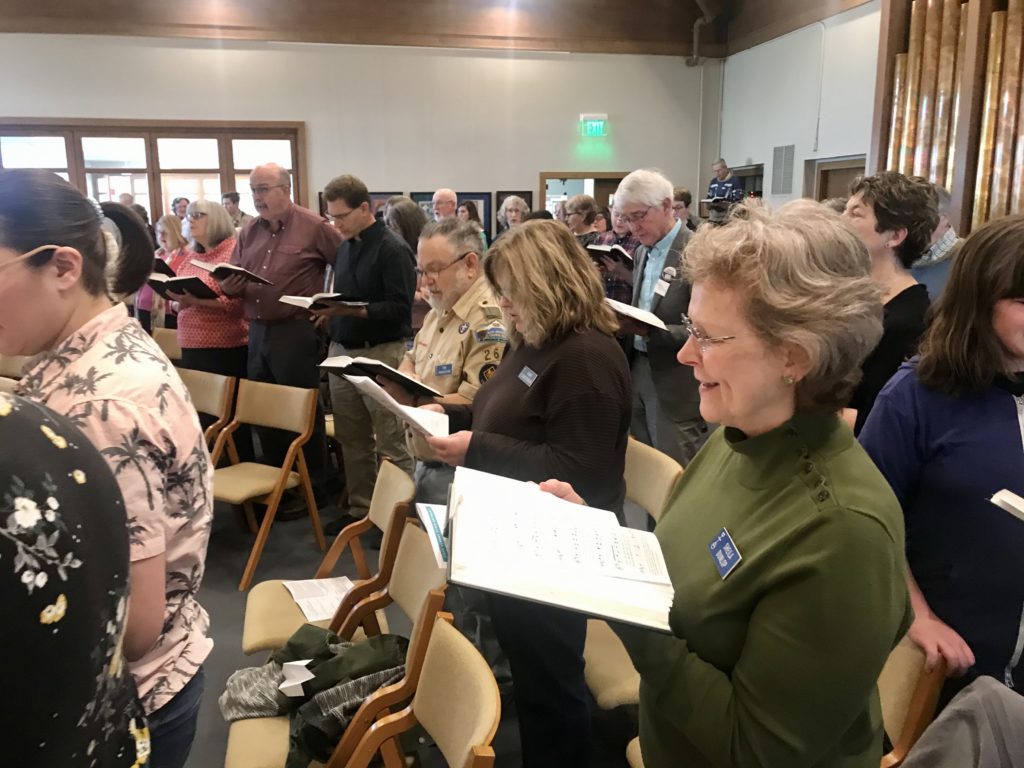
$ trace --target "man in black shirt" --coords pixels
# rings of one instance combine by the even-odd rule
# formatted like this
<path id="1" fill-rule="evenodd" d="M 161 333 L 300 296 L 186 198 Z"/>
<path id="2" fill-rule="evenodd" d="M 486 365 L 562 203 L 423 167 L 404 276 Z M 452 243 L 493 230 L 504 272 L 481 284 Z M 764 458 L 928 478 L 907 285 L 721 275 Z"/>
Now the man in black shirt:
<path id="1" fill-rule="evenodd" d="M 375 219 L 366 185 L 355 176 L 343 175 L 329 182 L 324 191 L 329 218 L 342 237 L 337 253 L 334 276 L 334 291 L 352 299 L 367 302 L 366 306 L 341 306 L 318 313 L 330 317 L 330 356 L 346 355 L 373 358 L 398 368 L 406 349 L 406 340 L 412 336 L 411 311 L 416 280 L 413 253 L 405 241 Z M 412 475 L 413 461 L 406 447 L 403 426 L 398 419 L 368 398 L 363 397 L 353 385 L 339 375 L 332 375 L 330 379 L 335 435 L 341 445 L 349 497 L 350 514 L 354 517 L 364 516 L 368 510 L 376 479 L 379 454 Z"/>

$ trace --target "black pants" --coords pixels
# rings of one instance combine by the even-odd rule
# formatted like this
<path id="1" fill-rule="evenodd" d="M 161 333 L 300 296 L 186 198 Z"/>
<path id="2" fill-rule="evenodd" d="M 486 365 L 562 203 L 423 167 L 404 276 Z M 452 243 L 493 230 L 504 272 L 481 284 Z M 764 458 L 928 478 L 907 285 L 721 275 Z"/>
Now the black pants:
<path id="1" fill-rule="evenodd" d="M 266 323 L 254 320 L 250 322 L 248 357 L 248 378 L 255 381 L 319 390 L 320 376 L 318 365 L 323 359 L 315 327 L 303 317 L 276 323 Z M 303 448 L 314 488 L 320 496 L 326 480 L 327 450 L 324 413 L 318 397 L 313 435 Z M 294 435 L 280 430 L 259 428 L 257 433 L 267 462 L 280 464 L 283 460 L 289 444 L 295 439 Z"/>
<path id="2" fill-rule="evenodd" d="M 230 348 L 182 348 L 182 356 L 180 364 L 183 368 L 243 379 L 248 375 L 247 361 L 248 355 L 248 346 Z M 232 435 L 241 461 L 253 461 L 254 455 L 251 428 L 247 425 L 243 425 Z M 215 417 L 205 414 L 198 414 L 204 430 L 215 421 Z"/>
<path id="3" fill-rule="evenodd" d="M 524 768 L 552 768 L 563 766 L 586 768 L 591 764 L 591 736 L 588 694 L 585 681 L 583 652 L 586 634 L 586 616 L 526 601 L 489 594 L 490 611 L 497 638 L 510 663 L 519 725 Z"/>

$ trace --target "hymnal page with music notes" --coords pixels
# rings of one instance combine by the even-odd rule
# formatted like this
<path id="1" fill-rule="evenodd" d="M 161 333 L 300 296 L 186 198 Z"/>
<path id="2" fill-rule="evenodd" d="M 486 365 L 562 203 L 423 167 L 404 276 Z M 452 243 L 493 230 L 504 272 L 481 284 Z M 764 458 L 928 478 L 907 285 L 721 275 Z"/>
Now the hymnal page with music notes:
<path id="1" fill-rule="evenodd" d="M 451 582 L 558 606 L 602 617 L 668 631 L 668 613 L 674 594 L 660 547 L 652 533 L 620 527 L 613 512 L 573 504 L 541 491 L 536 485 L 458 467 L 453 485 L 449 510 L 451 528 Z"/>

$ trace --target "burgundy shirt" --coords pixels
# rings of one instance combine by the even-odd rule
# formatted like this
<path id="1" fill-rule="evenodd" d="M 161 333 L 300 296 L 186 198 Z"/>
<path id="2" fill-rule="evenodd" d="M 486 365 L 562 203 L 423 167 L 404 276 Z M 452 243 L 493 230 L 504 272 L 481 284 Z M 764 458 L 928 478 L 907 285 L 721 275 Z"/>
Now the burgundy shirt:
<path id="1" fill-rule="evenodd" d="M 293 204 L 283 217 L 272 224 L 259 216 L 246 224 L 238 235 L 236 248 L 229 261 L 273 282 L 272 287 L 248 282 L 242 295 L 246 319 L 253 321 L 275 322 L 307 314 L 306 310 L 281 303 L 278 299 L 283 295 L 311 296 L 324 290 L 325 267 L 334 264 L 337 247 L 341 241 L 340 235 L 334 227 L 312 211 Z"/>

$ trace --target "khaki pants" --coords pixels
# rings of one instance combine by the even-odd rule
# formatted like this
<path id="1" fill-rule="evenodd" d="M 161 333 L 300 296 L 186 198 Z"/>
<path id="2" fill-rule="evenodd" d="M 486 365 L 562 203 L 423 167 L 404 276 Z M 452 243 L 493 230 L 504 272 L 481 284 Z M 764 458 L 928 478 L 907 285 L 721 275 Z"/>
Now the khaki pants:
<path id="1" fill-rule="evenodd" d="M 356 388 L 339 375 L 331 374 L 330 381 L 335 437 L 341 446 L 349 498 L 350 514 L 357 517 L 367 514 L 377 475 L 378 456 L 388 459 L 411 476 L 415 465 L 406 447 L 403 425 L 398 419 L 369 398 L 361 395 Z M 375 359 L 397 368 L 405 351 L 404 342 L 396 341 L 361 349 L 349 350 L 334 341 L 330 346 L 330 356 L 347 354 Z"/>

